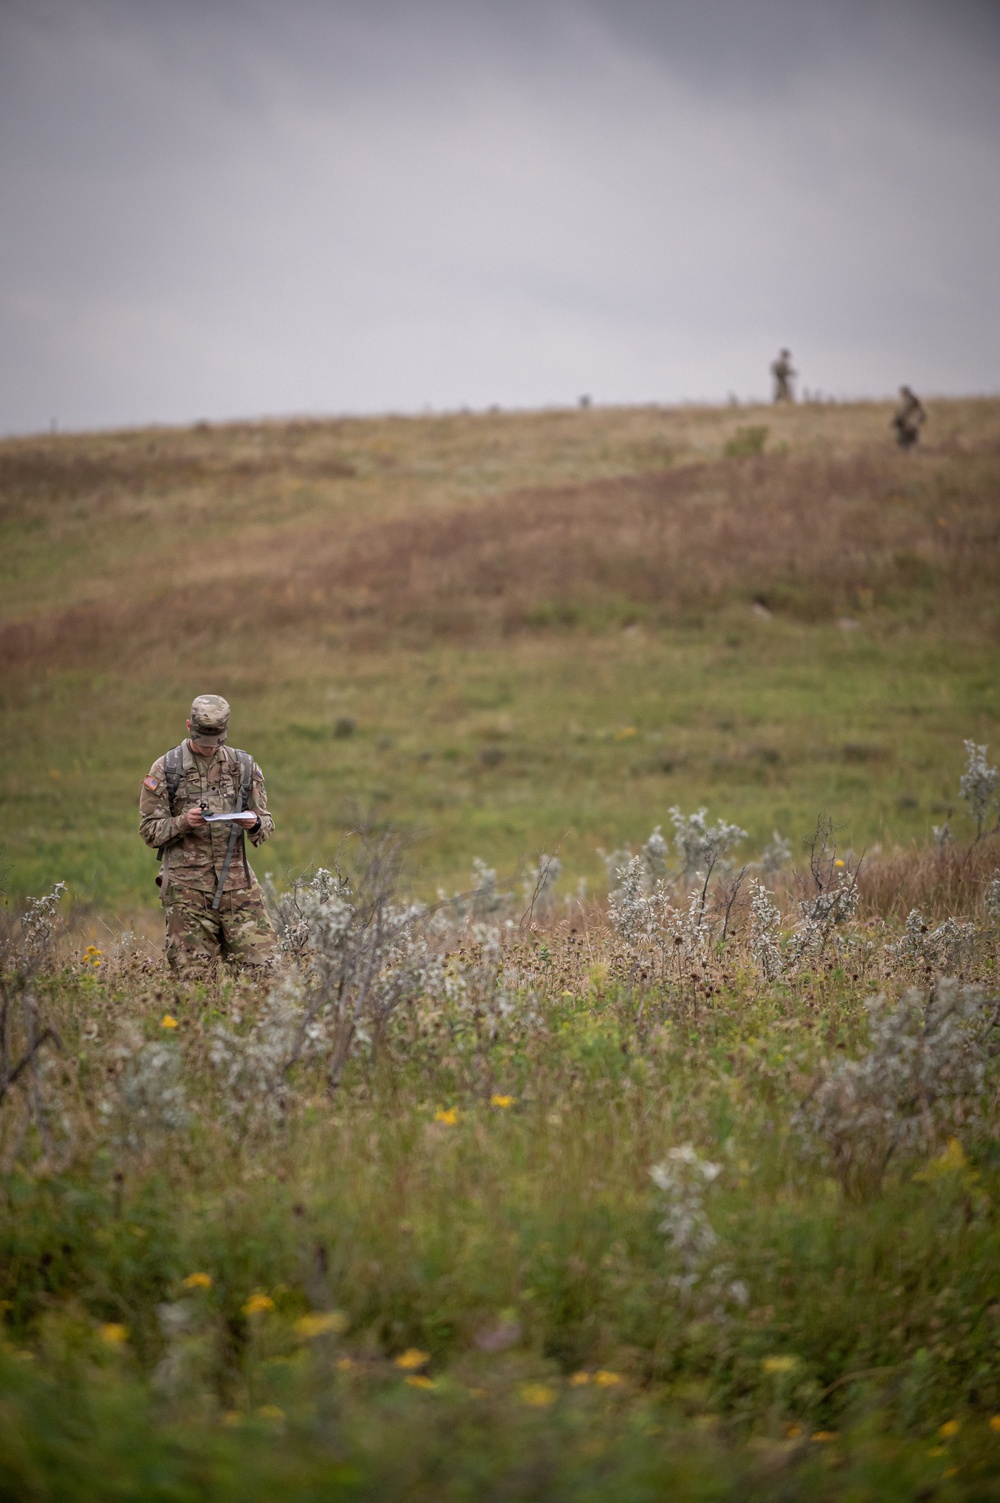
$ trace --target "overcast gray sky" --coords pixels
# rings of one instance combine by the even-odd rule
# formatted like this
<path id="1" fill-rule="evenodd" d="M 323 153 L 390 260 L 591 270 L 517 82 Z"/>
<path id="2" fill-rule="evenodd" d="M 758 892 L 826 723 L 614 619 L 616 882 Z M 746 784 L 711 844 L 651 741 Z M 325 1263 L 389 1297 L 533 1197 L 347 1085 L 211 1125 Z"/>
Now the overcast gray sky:
<path id="1" fill-rule="evenodd" d="M 602 403 L 766 395 L 768 364 L 780 344 L 790 344 L 804 384 L 834 394 L 887 394 L 903 380 L 928 393 L 1000 391 L 1000 4 L 989 0 L 0 0 L 0 431 L 246 416 L 572 403 L 584 391 Z"/>

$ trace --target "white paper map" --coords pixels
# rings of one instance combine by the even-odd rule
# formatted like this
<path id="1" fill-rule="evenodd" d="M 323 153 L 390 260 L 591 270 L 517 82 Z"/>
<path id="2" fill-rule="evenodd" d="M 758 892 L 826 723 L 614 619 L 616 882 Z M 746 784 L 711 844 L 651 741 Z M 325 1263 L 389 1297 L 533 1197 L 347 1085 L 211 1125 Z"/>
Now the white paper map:
<path id="1" fill-rule="evenodd" d="M 244 821 L 247 817 L 247 813 L 227 812 L 229 813 L 203 814 L 204 822 L 209 823 L 229 821 Z M 254 817 L 251 812 L 251 817 Z"/>

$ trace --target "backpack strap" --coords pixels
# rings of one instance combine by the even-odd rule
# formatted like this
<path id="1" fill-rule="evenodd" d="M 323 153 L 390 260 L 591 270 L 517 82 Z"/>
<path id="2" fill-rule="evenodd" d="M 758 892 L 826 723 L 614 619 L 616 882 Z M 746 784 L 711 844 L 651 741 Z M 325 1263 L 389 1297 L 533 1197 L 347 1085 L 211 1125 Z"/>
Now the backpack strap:
<path id="1" fill-rule="evenodd" d="M 255 765 L 253 757 L 245 751 L 236 749 L 236 755 L 240 766 L 239 809 L 244 812 L 248 809 L 252 788 L 254 769 Z M 246 831 L 241 829 L 241 850 L 246 880 L 249 888 L 251 881 L 250 872 L 246 850 Z"/>
<path id="2" fill-rule="evenodd" d="M 174 813 L 174 803 L 182 775 L 183 769 L 183 754 L 184 742 L 168 751 L 164 759 L 164 772 L 168 803 L 168 810 L 172 817 Z M 166 846 L 161 846 L 156 852 L 157 860 L 162 860 Z"/>
<path id="3" fill-rule="evenodd" d="M 184 742 L 167 752 L 164 762 L 164 768 L 170 814 L 174 814 L 174 802 L 180 782 L 183 770 L 183 756 Z"/>

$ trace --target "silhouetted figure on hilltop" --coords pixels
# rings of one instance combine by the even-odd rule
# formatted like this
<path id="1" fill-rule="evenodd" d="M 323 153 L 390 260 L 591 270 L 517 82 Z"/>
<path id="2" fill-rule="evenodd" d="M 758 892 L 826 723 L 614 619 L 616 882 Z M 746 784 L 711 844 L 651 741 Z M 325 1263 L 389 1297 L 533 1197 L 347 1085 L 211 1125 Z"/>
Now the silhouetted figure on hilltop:
<path id="1" fill-rule="evenodd" d="M 892 420 L 892 426 L 896 429 L 898 446 L 906 450 L 913 448 L 918 443 L 921 428 L 926 420 L 926 412 L 919 399 L 909 387 L 905 385 L 900 388 L 900 405 Z"/>
<path id="2" fill-rule="evenodd" d="M 778 358 L 771 364 L 771 371 L 774 381 L 774 390 L 773 401 L 777 403 L 795 401 L 791 383 L 797 373 L 791 363 L 791 354 L 789 350 L 781 349 Z"/>

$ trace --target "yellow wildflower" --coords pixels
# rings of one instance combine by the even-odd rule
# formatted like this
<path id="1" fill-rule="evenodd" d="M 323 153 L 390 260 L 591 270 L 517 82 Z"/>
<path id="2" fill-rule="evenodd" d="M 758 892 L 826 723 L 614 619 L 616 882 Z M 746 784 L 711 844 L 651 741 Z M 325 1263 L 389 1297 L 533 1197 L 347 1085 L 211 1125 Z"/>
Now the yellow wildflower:
<path id="1" fill-rule="evenodd" d="M 949 1479 L 958 1475 L 960 1469 L 955 1465 L 944 1470 L 942 1474 L 942 1479 Z"/>
<path id="2" fill-rule="evenodd" d="M 837 868 L 843 868 L 846 864 L 843 859 L 837 858 L 834 862 L 834 866 Z"/>
<path id="3" fill-rule="evenodd" d="M 610 1387 L 619 1385 L 622 1381 L 621 1377 L 617 1373 L 606 1370 L 598 1370 L 594 1375 L 593 1382 L 600 1387 Z"/>
<path id="4" fill-rule="evenodd" d="M 521 1385 L 519 1392 L 522 1402 L 531 1407 L 544 1408 L 554 1403 L 557 1395 L 555 1389 L 547 1385 L 534 1383 Z"/>
<path id="5" fill-rule="evenodd" d="M 581 1387 L 587 1385 L 591 1380 L 591 1375 L 585 1371 L 578 1371 L 570 1376 L 569 1381 L 570 1385 L 576 1387 Z"/>
<path id="6" fill-rule="evenodd" d="M 937 1458 L 945 1456 L 947 1453 L 946 1448 L 942 1446 L 936 1446 L 928 1449 L 927 1456 L 931 1458 Z"/>
<path id="7" fill-rule="evenodd" d="M 989 1421 L 989 1425 L 992 1430 L 996 1432 L 1000 1432 L 1000 1413 L 991 1417 Z"/>
<path id="8" fill-rule="evenodd" d="M 811 1437 L 811 1441 L 821 1444 L 829 1443 L 837 1439 L 839 1432 L 820 1430 L 813 1433 Z"/>
<path id="9" fill-rule="evenodd" d="M 237 1427 L 241 1425 L 244 1417 L 240 1411 L 228 1411 L 223 1416 L 223 1424 L 229 1427 Z"/>
<path id="10" fill-rule="evenodd" d="M 198 1271 L 187 1276 L 183 1281 L 183 1287 L 190 1289 L 208 1289 L 212 1287 L 213 1281 L 210 1275 L 205 1272 Z"/>
<path id="11" fill-rule="evenodd" d="M 458 1113 L 456 1108 L 439 1108 L 435 1111 L 434 1120 L 437 1122 L 449 1126 L 456 1125 L 458 1118 Z"/>
<path id="12" fill-rule="evenodd" d="M 633 738 L 638 734 L 636 726 L 629 726 L 619 730 L 614 733 L 614 740 L 620 742 Z"/>
<path id="13" fill-rule="evenodd" d="M 431 1358 L 429 1353 L 416 1348 L 408 1348 L 394 1360 L 394 1365 L 403 1370 L 415 1370 L 427 1364 Z"/>
<path id="14" fill-rule="evenodd" d="M 268 1295 L 261 1293 L 255 1293 L 249 1297 L 243 1306 L 243 1313 L 249 1316 L 265 1313 L 274 1309 L 274 1301 Z"/>
<path id="15" fill-rule="evenodd" d="M 436 1386 L 435 1381 L 424 1375 L 409 1375 L 403 1380 L 406 1384 L 412 1387 L 420 1389 L 434 1389 Z"/>
<path id="16" fill-rule="evenodd" d="M 511 1107 L 515 1102 L 516 1098 L 510 1095 L 494 1093 L 491 1097 L 491 1105 L 498 1108 L 503 1109 Z"/>
<path id="17" fill-rule="evenodd" d="M 128 1338 L 128 1328 L 123 1324 L 114 1322 L 102 1324 L 99 1329 L 100 1338 L 109 1346 L 118 1346 L 126 1342 Z"/>
<path id="18" fill-rule="evenodd" d="M 953 1419 L 944 1423 L 939 1427 L 938 1434 L 941 1439 L 951 1439 L 959 1433 L 961 1427 L 958 1420 Z"/>
<path id="19" fill-rule="evenodd" d="M 914 1179 L 921 1182 L 929 1182 L 952 1175 L 959 1175 L 966 1186 L 973 1184 L 978 1178 L 977 1172 L 971 1168 L 963 1148 L 959 1140 L 953 1137 L 948 1142 L 945 1148 L 922 1169 L 914 1175 Z"/>
<path id="20" fill-rule="evenodd" d="M 165 1014 L 161 1020 L 161 1027 L 165 1029 L 171 1030 L 178 1027 L 178 1020 L 170 1014 Z"/>
<path id="21" fill-rule="evenodd" d="M 347 1322 L 346 1317 L 340 1312 L 313 1312 L 300 1317 L 295 1323 L 295 1329 L 298 1334 L 306 1339 L 310 1339 L 331 1333 L 340 1333 L 346 1328 Z"/>
<path id="22" fill-rule="evenodd" d="M 798 1358 L 792 1355 L 776 1355 L 764 1358 L 762 1364 L 764 1372 L 770 1375 L 784 1375 L 794 1371 L 798 1364 Z"/>
<path id="23" fill-rule="evenodd" d="M 354 1370 L 356 1366 L 354 1360 L 346 1356 L 339 1359 L 336 1364 L 337 1369 L 342 1372 L 349 1372 Z"/>

